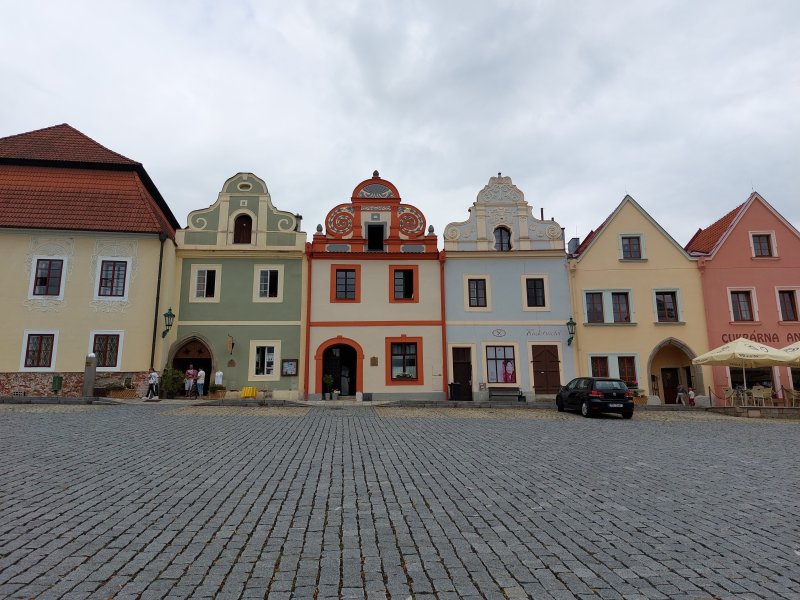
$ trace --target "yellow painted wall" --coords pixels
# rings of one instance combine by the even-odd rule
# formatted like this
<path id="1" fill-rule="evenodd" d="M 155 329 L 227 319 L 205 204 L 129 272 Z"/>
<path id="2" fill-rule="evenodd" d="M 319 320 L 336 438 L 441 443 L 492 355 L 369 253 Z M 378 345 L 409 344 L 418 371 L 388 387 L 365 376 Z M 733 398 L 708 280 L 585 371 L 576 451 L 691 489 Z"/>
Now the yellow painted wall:
<path id="1" fill-rule="evenodd" d="M 649 391 L 648 363 L 655 348 L 670 337 L 688 346 L 697 356 L 708 349 L 700 274 L 695 264 L 635 203 L 625 200 L 580 258 L 569 260 L 573 310 L 577 324 L 573 345 L 578 375 L 591 375 L 589 355 L 594 354 L 613 354 L 636 355 L 639 386 Z M 585 292 L 600 290 L 629 291 L 634 324 L 586 324 Z M 654 290 L 677 290 L 681 324 L 658 323 Z M 621 261 L 620 237 L 624 235 L 640 235 L 643 241 L 643 256 L 645 261 Z M 668 362 L 668 355 L 659 355 L 657 364 L 651 365 L 654 373 Z M 703 380 L 710 383 L 710 373 L 703 370 Z"/>
<path id="2" fill-rule="evenodd" d="M 20 231 L 4 231 L 0 237 L 0 252 L 4 257 L 0 270 L 3 285 L 0 289 L 0 303 L 4 311 L 0 333 L 3 342 L 0 346 L 0 372 L 19 372 L 23 351 L 25 330 L 54 330 L 59 333 L 53 372 L 83 372 L 86 356 L 90 349 L 90 332 L 98 330 L 123 331 L 120 371 L 145 371 L 149 368 L 153 330 L 154 308 L 160 242 L 155 236 L 105 235 L 76 232 Z M 116 256 L 115 249 L 133 258 L 126 303 L 95 301 L 96 269 L 92 264 L 96 256 Z M 30 299 L 31 270 L 36 268 L 33 256 L 66 256 L 64 293 L 61 301 Z M 164 243 L 165 257 L 162 279 L 169 287 L 174 279 L 174 245 L 169 239 Z M 160 328 L 157 334 L 157 357 L 161 348 Z M 170 291 L 162 287 L 162 297 L 169 297 Z M 163 308 L 157 327 L 163 328 Z"/>

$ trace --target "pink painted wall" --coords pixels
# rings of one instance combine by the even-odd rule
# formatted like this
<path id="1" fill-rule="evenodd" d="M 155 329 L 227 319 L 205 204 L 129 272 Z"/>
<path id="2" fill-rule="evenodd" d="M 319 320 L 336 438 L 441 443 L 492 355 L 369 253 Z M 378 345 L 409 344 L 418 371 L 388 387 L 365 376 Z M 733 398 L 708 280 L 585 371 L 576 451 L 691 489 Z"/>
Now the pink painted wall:
<path id="1" fill-rule="evenodd" d="M 800 322 L 782 322 L 777 290 L 800 287 L 800 236 L 758 197 L 754 197 L 744 209 L 744 213 L 713 256 L 697 262 L 701 272 L 710 349 L 742 336 L 779 348 L 800 339 Z M 753 322 L 733 322 L 730 304 L 730 288 L 750 289 L 755 313 Z M 773 258 L 754 258 L 751 242 L 753 233 L 773 233 Z M 713 392 L 719 397 L 723 396 L 722 388 L 729 386 L 728 367 L 713 367 Z M 791 379 L 788 367 L 773 368 L 773 379 L 777 390 L 781 386 L 791 388 Z"/>

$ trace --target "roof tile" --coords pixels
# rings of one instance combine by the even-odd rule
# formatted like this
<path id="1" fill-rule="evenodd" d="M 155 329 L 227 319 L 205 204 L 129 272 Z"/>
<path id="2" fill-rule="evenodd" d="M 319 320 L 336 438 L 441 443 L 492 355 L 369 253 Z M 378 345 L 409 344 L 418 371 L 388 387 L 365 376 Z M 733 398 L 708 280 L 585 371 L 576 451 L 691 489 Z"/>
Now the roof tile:
<path id="1" fill-rule="evenodd" d="M 0 158 L 23 160 L 51 161 L 129 165 L 138 165 L 139 163 L 110 150 L 67 124 L 62 124 L 42 129 L 2 138 L 0 138 Z"/>

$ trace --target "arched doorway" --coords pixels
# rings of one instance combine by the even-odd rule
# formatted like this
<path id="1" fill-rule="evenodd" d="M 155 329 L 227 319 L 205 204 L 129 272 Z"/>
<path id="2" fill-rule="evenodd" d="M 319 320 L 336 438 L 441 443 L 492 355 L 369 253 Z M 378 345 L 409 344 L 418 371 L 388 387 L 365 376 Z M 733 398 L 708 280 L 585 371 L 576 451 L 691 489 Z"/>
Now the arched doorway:
<path id="1" fill-rule="evenodd" d="M 357 389 L 357 370 L 358 358 L 356 350 L 353 347 L 346 344 L 336 344 L 325 349 L 323 353 L 322 362 L 322 372 L 323 376 L 329 374 L 333 376 L 333 389 L 338 389 L 342 396 L 355 396 Z M 323 388 L 322 392 L 327 392 L 330 390 Z"/>
<path id="2" fill-rule="evenodd" d="M 704 385 L 700 367 L 692 364 L 692 360 L 696 355 L 686 344 L 674 338 L 668 338 L 653 348 L 648 361 L 648 375 L 650 386 L 650 394 L 659 396 L 663 404 L 676 404 L 678 386 L 693 387 L 697 390 L 702 390 Z"/>
<path id="3" fill-rule="evenodd" d="M 171 362 L 172 368 L 184 373 L 192 364 L 196 370 L 202 369 L 206 373 L 204 394 L 208 395 L 208 387 L 213 381 L 212 368 L 213 358 L 207 345 L 201 340 L 197 338 L 191 338 L 182 342 L 175 352 Z"/>

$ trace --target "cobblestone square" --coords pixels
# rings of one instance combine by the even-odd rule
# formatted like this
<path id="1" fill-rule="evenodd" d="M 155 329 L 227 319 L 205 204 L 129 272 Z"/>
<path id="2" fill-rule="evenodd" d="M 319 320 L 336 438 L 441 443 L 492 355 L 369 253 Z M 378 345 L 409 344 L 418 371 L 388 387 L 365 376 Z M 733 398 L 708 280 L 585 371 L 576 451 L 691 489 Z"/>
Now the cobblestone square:
<path id="1" fill-rule="evenodd" d="M 630 422 L 615 418 L 588 419 L 548 410 L 483 410 L 376 408 L 210 408 L 155 405 L 119 406 L 1 406 L 0 416 L 0 598 L 327 598 L 456 599 L 535 598 L 539 599 L 800 598 L 800 424 L 692 414 L 637 413 Z"/>

